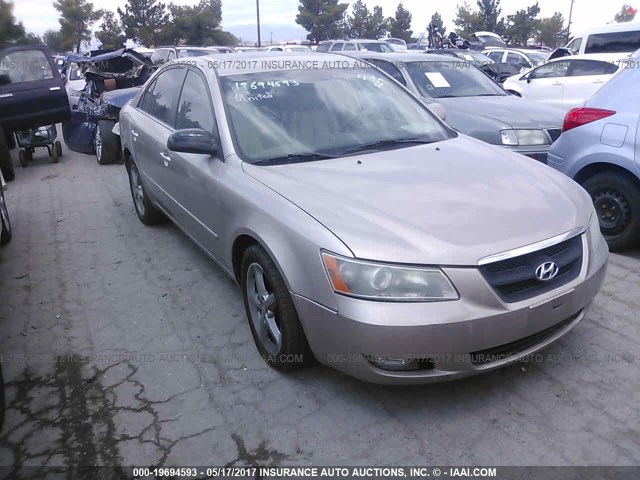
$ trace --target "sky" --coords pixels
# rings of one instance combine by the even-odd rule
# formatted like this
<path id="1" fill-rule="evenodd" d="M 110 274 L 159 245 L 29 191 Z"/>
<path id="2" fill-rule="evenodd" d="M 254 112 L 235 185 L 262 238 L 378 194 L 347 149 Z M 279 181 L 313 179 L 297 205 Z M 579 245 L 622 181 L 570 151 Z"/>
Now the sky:
<path id="1" fill-rule="evenodd" d="M 272 33 L 274 42 L 299 38 L 305 33 L 295 22 L 299 0 L 260 0 L 260 8 L 263 40 L 270 40 Z M 58 13 L 53 7 L 53 0 L 14 0 L 14 15 L 22 22 L 27 30 L 40 35 L 49 29 L 58 29 Z M 616 0 L 605 1 L 599 0 L 575 0 L 572 27 L 572 33 L 578 33 L 582 30 L 608 23 L 620 9 L 625 0 Z M 457 5 L 464 2 L 460 0 L 403 0 L 403 5 L 413 14 L 413 33 L 423 32 L 432 14 L 437 11 L 442 15 L 448 30 L 454 29 L 452 21 L 455 15 Z M 252 41 L 256 38 L 249 38 L 255 28 L 255 0 L 223 0 L 223 28 L 241 36 L 245 40 Z M 568 19 L 571 0 L 538 0 L 541 10 L 541 16 L 551 16 L 558 10 Z M 536 0 L 501 0 L 502 14 L 507 15 L 531 5 Z M 399 0 L 364 0 L 371 10 L 376 5 L 382 6 L 385 16 L 393 16 Z M 118 7 L 123 7 L 127 0 L 93 0 L 94 7 L 114 10 Z M 171 0 L 178 4 L 195 4 L 198 0 Z M 636 7 L 640 7 L 640 0 L 626 0 Z M 468 0 L 468 4 L 475 5 L 475 0 Z"/>

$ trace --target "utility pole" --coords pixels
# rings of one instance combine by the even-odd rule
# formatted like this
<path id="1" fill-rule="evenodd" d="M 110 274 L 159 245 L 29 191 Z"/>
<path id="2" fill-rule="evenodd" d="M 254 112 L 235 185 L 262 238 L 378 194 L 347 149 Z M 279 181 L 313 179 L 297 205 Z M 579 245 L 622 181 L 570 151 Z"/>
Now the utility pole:
<path id="1" fill-rule="evenodd" d="M 273 32 L 270 32 L 270 45 L 273 45 Z"/>
<path id="2" fill-rule="evenodd" d="M 261 42 L 260 15 L 259 4 L 259 0 L 256 0 L 257 23 L 257 33 L 258 43 L 258 47 L 261 47 Z"/>
<path id="3" fill-rule="evenodd" d="M 567 41 L 569 41 L 570 37 L 571 28 L 572 20 L 573 8 L 575 0 L 571 0 L 571 3 L 569 17 L 567 31 Z"/>

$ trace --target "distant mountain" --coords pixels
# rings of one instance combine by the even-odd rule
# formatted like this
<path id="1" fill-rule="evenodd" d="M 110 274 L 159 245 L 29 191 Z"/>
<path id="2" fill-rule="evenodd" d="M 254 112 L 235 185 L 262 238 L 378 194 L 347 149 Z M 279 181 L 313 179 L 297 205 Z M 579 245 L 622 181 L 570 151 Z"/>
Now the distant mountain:
<path id="1" fill-rule="evenodd" d="M 307 31 L 299 26 L 289 25 L 269 25 L 261 24 L 261 40 L 264 45 L 268 45 L 271 40 L 271 35 L 273 32 L 273 42 L 298 41 L 306 40 Z M 241 25 L 227 26 L 223 25 L 223 28 L 238 37 L 244 42 L 257 42 L 257 29 L 255 24 Z"/>

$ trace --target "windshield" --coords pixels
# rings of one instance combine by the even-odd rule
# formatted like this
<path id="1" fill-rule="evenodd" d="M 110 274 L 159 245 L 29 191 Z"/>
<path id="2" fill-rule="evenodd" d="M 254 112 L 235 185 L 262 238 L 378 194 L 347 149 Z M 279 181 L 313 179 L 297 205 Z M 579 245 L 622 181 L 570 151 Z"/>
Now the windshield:
<path id="1" fill-rule="evenodd" d="M 210 55 L 217 52 L 208 51 L 203 49 L 182 49 L 178 51 L 178 58 L 193 57 L 200 57 Z"/>
<path id="2" fill-rule="evenodd" d="M 368 42 L 366 43 L 358 43 L 359 50 L 386 53 L 395 52 L 389 45 L 385 43 Z"/>
<path id="3" fill-rule="evenodd" d="M 251 163 L 264 162 L 270 159 L 304 156 L 314 160 L 310 155 L 342 156 L 363 146 L 384 142 L 405 142 L 428 143 L 448 139 L 453 135 L 423 105 L 408 94 L 395 82 L 371 67 L 278 71 L 225 76 L 220 79 L 229 122 L 238 155 L 245 161 Z M 394 149 L 412 145 L 404 143 L 390 146 Z"/>
<path id="4" fill-rule="evenodd" d="M 548 57 L 549 57 L 550 53 L 536 52 L 527 52 L 527 54 L 526 54 L 529 58 L 535 65 L 539 65 L 547 61 Z"/>
<path id="5" fill-rule="evenodd" d="M 417 62 L 405 62 L 405 66 L 421 95 L 433 98 L 489 96 L 507 95 L 504 91 L 488 77 L 470 63 L 443 59 L 442 61 Z"/>
<path id="6" fill-rule="evenodd" d="M 74 63 L 68 69 L 67 78 L 71 81 L 84 79 L 84 75 L 78 65 Z"/>
<path id="7" fill-rule="evenodd" d="M 485 47 L 489 46 L 498 47 L 504 48 L 507 47 L 506 43 L 498 38 L 492 36 L 486 35 L 480 35 L 476 34 L 476 38 L 481 42 L 482 42 Z"/>

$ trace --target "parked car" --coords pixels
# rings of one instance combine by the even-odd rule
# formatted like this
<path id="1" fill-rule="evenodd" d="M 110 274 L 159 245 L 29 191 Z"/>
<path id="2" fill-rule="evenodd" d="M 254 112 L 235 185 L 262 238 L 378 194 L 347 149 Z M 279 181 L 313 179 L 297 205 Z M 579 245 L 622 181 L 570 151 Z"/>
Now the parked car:
<path id="1" fill-rule="evenodd" d="M 604 280 L 608 252 L 587 193 L 564 175 L 513 153 L 456 133 L 435 117 L 421 101 L 383 73 L 346 56 L 340 62 L 344 68 L 299 69 L 282 66 L 257 71 L 250 60 L 277 59 L 275 54 L 254 55 L 243 53 L 212 67 L 210 58 L 195 58 L 192 65 L 176 64 L 161 68 L 120 114 L 120 130 L 135 212 L 144 224 L 153 224 L 168 216 L 240 284 L 249 323 L 258 350 L 268 364 L 285 371 L 305 363 L 313 355 L 321 362 L 365 380 L 386 383 L 417 383 L 462 377 L 507 365 L 558 340 L 580 322 Z M 337 57 L 317 53 L 299 56 L 301 62 L 331 64 Z"/>
<path id="2" fill-rule="evenodd" d="M 616 60 L 626 54 L 630 54 L 640 48 L 640 23 L 636 22 L 625 22 L 605 25 L 585 31 L 573 37 L 565 47 L 574 55 L 591 54 L 612 54 L 611 60 Z"/>
<path id="3" fill-rule="evenodd" d="M 298 52 L 307 53 L 311 52 L 310 47 L 302 45 L 276 45 L 272 46 L 266 47 L 266 51 L 275 52 Z"/>
<path id="4" fill-rule="evenodd" d="M 0 50 L 0 170 L 7 181 L 13 180 L 15 176 L 14 168 L 9 150 L 15 146 L 14 132 L 57 123 L 69 118 L 69 103 L 64 85 L 64 81 L 59 72 L 55 61 L 48 48 L 41 46 L 18 46 Z"/>
<path id="5" fill-rule="evenodd" d="M 495 48 L 493 49 L 489 49 L 482 52 L 496 62 L 501 63 L 508 63 L 516 66 L 519 70 L 526 69 L 530 69 L 545 63 L 551 53 L 537 50 L 523 49 Z"/>
<path id="6" fill-rule="evenodd" d="M 640 72 L 637 64 L 635 68 L 627 68 L 616 75 L 582 106 L 569 111 L 566 116 L 562 134 L 549 153 L 548 164 L 580 183 L 590 194 L 597 212 L 601 230 L 611 249 L 617 251 L 637 246 L 640 242 L 640 149 L 640 92 L 637 87 L 640 81 Z"/>
<path id="7" fill-rule="evenodd" d="M 582 104 L 605 84 L 621 67 L 621 63 L 616 64 L 579 56 L 572 56 L 552 60 L 541 66 L 524 73 L 509 78 L 503 83 L 503 88 L 509 92 L 524 98 L 561 109 L 565 112 Z"/>
<path id="8" fill-rule="evenodd" d="M 0 172 L 0 240 L 0 245 L 5 245 L 11 241 L 12 235 L 12 230 L 8 210 L 5 199 L 4 194 L 5 189 L 6 190 L 7 186 L 1 171 Z"/>
<path id="9" fill-rule="evenodd" d="M 508 63 L 497 63 L 485 54 L 472 50 L 450 49 L 437 49 L 435 50 L 430 50 L 426 53 L 437 55 L 445 55 L 462 59 L 469 62 L 498 83 L 502 83 L 508 78 L 519 72 L 517 67 Z"/>
<path id="10" fill-rule="evenodd" d="M 220 46 L 210 46 L 206 47 L 196 46 L 164 46 L 155 49 L 150 58 L 153 65 L 161 65 L 169 61 L 178 59 L 179 58 L 185 58 L 203 56 L 219 53 L 235 53 L 234 49 L 230 47 Z"/>
<path id="11" fill-rule="evenodd" d="M 65 71 L 65 86 L 71 110 L 77 110 L 80 97 L 86 85 L 85 77 L 81 67 L 75 61 L 67 64 Z"/>
<path id="12" fill-rule="evenodd" d="M 316 51 L 320 53 L 350 51 L 368 51 L 384 53 L 393 53 L 394 49 L 390 45 L 383 41 L 360 39 L 352 39 L 350 40 L 331 40 L 320 42 Z"/>
<path id="13" fill-rule="evenodd" d="M 81 65 L 86 84 L 80 95 L 77 108 L 72 111 L 70 120 L 62 123 L 64 140 L 69 149 L 83 153 L 95 153 L 98 163 L 102 165 L 117 162 L 120 157 L 120 139 L 113 129 L 118 121 L 120 110 L 125 103 L 134 96 L 149 77 L 153 71 L 150 59 L 133 49 L 121 49 L 116 51 L 89 58 L 84 57 L 70 59 Z"/>
<path id="14" fill-rule="evenodd" d="M 482 31 L 478 31 L 471 35 L 471 39 L 472 41 L 481 45 L 483 49 L 492 48 L 490 47 L 501 48 L 506 48 L 507 46 L 501 36 L 492 32 Z"/>
<path id="15" fill-rule="evenodd" d="M 493 81 L 468 62 L 459 59 L 419 53 L 398 53 L 392 56 L 372 53 L 352 53 L 351 57 L 370 62 L 396 80 L 428 104 L 435 103 L 441 104 L 446 110 L 446 120 L 449 125 L 460 132 L 544 162 L 550 145 L 560 134 L 564 113 L 557 109 L 521 99 L 509 94 Z"/>
<path id="16" fill-rule="evenodd" d="M 406 43 L 403 39 L 388 37 L 390 38 L 385 38 L 384 41 L 389 44 L 392 48 L 394 50 L 400 52 L 404 52 L 408 50 L 408 47 Z"/>

